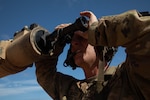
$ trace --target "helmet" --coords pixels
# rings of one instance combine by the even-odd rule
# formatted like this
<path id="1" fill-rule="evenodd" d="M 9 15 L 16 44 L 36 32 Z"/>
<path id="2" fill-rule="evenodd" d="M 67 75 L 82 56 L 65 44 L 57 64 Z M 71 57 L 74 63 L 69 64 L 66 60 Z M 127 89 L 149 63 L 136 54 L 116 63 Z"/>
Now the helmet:
<path id="1" fill-rule="evenodd" d="M 104 60 L 102 59 L 105 58 L 105 61 L 110 62 L 112 59 L 114 55 L 117 51 L 117 47 L 113 47 L 101 46 L 97 46 L 95 47 L 96 55 L 99 56 L 100 60 Z M 74 58 L 73 57 L 75 56 L 76 52 L 71 52 L 71 44 L 70 47 L 68 50 L 67 56 L 65 62 L 64 60 L 64 65 L 65 67 L 69 66 L 72 67 L 73 70 L 77 68 L 75 67 L 80 67 L 76 65 L 74 61 Z"/>

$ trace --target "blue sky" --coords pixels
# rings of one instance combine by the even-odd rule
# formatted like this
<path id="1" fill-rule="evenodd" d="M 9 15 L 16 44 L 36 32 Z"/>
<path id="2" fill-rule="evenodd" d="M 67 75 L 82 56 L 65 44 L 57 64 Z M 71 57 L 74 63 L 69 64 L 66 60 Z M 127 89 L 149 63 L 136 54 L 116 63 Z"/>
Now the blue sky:
<path id="1" fill-rule="evenodd" d="M 54 30 L 55 26 L 56 26 L 62 23 L 72 23 L 76 20 L 75 19 L 79 17 L 79 13 L 80 11 L 89 10 L 93 11 L 98 18 L 102 17 L 100 16 L 113 15 L 118 14 L 128 10 L 136 9 L 140 11 L 150 11 L 150 5 L 149 7 L 150 1 L 148 0 L 0 0 L 0 38 L 1 40 L 8 39 L 12 38 L 14 33 L 22 28 L 27 25 L 28 26 L 33 23 L 37 23 L 51 32 Z M 38 84 L 36 80 L 35 72 L 35 68 L 34 66 L 30 68 L 28 68 L 22 72 L 18 73 L 14 75 L 7 76 L 3 78 L 0 79 L 0 100 L 52 100 L 46 93 Z M 83 71 L 79 68 L 73 71 L 72 70 L 71 68 L 67 68 L 63 67 L 63 62 L 66 56 L 66 53 L 68 49 L 68 46 L 66 46 L 63 54 L 60 56 L 57 67 L 60 72 L 71 75 L 79 79 L 83 79 L 84 77 Z M 111 64 L 111 66 L 115 66 L 124 61 L 125 57 L 124 49 L 123 48 L 119 48 L 119 50 L 115 56 Z"/>

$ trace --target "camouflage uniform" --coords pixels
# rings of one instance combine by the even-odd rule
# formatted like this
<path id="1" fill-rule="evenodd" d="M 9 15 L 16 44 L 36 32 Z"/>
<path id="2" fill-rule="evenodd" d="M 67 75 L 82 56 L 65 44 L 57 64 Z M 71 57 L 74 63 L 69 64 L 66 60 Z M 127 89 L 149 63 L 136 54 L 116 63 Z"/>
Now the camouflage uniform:
<path id="1" fill-rule="evenodd" d="M 36 65 L 36 71 L 37 79 L 39 83 L 48 94 L 55 100 L 97 100 L 94 98 L 94 94 L 96 91 L 96 84 L 97 78 L 96 76 L 89 79 L 82 80 L 78 80 L 71 76 L 63 74 L 57 71 L 56 67 L 58 59 L 58 56 L 54 55 L 50 57 L 47 57 L 41 58 L 41 60 L 35 63 Z M 110 67 L 105 74 L 105 79 L 107 80 L 114 72 L 116 68 L 117 67 Z"/>
<path id="2" fill-rule="evenodd" d="M 98 23 L 94 23 L 90 26 L 89 33 L 89 43 L 96 46 L 121 46 L 126 48 L 126 52 L 127 56 L 125 61 L 121 66 L 114 76 L 108 83 L 101 93 L 103 95 L 103 99 L 106 100 L 150 100 L 150 71 L 149 73 L 150 65 L 150 16 L 143 16 L 135 10 L 131 10 L 118 15 L 110 16 L 103 17 L 99 19 Z"/>

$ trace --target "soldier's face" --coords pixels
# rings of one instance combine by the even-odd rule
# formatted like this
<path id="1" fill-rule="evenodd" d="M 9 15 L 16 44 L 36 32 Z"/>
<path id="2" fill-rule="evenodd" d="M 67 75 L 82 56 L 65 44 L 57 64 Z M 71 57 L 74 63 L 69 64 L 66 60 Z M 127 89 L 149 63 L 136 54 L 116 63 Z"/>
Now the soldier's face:
<path id="1" fill-rule="evenodd" d="M 78 32 L 75 32 L 74 36 L 73 36 L 71 44 L 72 46 L 71 50 L 72 52 L 76 52 L 76 55 L 74 57 L 75 64 L 81 67 L 86 67 L 84 66 L 91 67 L 96 61 L 96 55 L 94 47 L 92 45 L 88 44 L 88 41 L 86 37 L 84 37 L 82 32 L 80 31 L 76 31 Z"/>

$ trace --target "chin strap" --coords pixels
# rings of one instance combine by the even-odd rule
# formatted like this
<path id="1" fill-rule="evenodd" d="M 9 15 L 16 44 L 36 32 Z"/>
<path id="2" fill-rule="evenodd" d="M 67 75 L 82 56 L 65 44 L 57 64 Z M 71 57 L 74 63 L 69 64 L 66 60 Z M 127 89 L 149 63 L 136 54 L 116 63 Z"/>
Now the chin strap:
<path id="1" fill-rule="evenodd" d="M 99 59 L 99 63 L 98 66 L 99 70 L 97 78 L 97 92 L 100 93 L 98 92 L 102 91 L 104 84 L 104 69 L 106 64 L 105 59 L 105 54 L 107 51 L 106 52 L 106 47 L 104 47 L 102 53 L 102 59 L 103 60 Z"/>
<path id="2" fill-rule="evenodd" d="M 113 47 L 109 47 L 105 46 L 104 47 L 100 46 L 101 47 L 97 47 L 95 48 L 98 56 L 99 56 L 99 62 L 98 66 L 99 70 L 97 78 L 97 92 L 100 93 L 105 85 L 107 84 L 107 81 L 105 81 L 104 75 L 108 68 L 111 62 L 114 55 L 117 51 L 117 48 Z M 106 67 L 106 62 L 108 64 Z"/>

